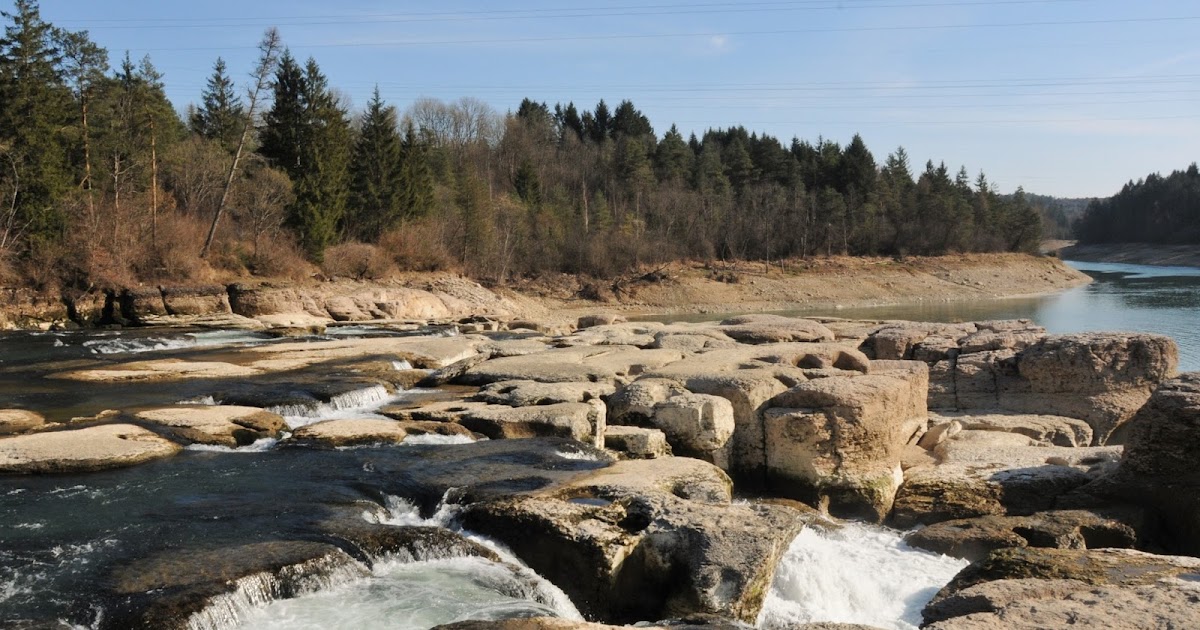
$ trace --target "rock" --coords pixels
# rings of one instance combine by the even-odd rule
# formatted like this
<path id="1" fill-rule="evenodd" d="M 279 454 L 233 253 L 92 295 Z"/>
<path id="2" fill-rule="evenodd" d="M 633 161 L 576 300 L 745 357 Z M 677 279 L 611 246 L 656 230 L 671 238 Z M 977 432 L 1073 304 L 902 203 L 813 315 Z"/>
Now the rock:
<path id="1" fill-rule="evenodd" d="M 435 626 L 432 630 L 600 630 L 613 629 L 618 627 L 608 625 L 558 618 L 542 617 L 538 618 L 527 618 L 500 620 L 477 621 L 463 621 Z"/>
<path id="2" fill-rule="evenodd" d="M 150 317 L 168 315 L 168 313 L 161 290 L 156 287 L 136 287 L 124 289 L 119 296 L 120 311 L 124 318 L 137 322 L 142 321 Z"/>
<path id="3" fill-rule="evenodd" d="M 398 337 L 342 339 L 330 341 L 281 343 L 250 347 L 242 351 L 256 358 L 248 367 L 270 372 L 300 369 L 321 363 L 363 361 L 371 359 L 402 360 L 417 368 L 428 369 L 438 369 L 478 354 L 477 348 L 485 342 L 484 338 L 473 336 L 451 337 Z"/>
<path id="4" fill-rule="evenodd" d="M 1129 424 L 1128 442 L 1118 469 L 1111 477 L 1099 480 L 1082 490 L 1106 502 L 1119 501 L 1149 508 L 1154 518 L 1153 542 L 1170 552 L 1200 555 L 1200 475 L 1196 463 L 1197 448 L 1200 444 L 1200 373 L 1192 372 L 1162 384 Z"/>
<path id="5" fill-rule="evenodd" d="M 1041 549 L 1004 549 L 964 569 L 923 611 L 924 629 L 949 630 L 996 628 L 1031 628 L 1089 627 L 1128 630 L 1144 628 L 1186 628 L 1194 625 L 1196 604 L 1200 599 L 1200 560 L 1191 557 L 1163 556 L 1122 549 L 1080 550 Z"/>
<path id="6" fill-rule="evenodd" d="M 651 424 L 665 434 L 673 449 L 681 455 L 705 457 L 724 447 L 734 433 L 735 424 L 732 404 L 724 398 L 710 395 L 686 393 L 675 395 L 655 404 Z"/>
<path id="7" fill-rule="evenodd" d="M 655 406 L 669 397 L 688 393 L 687 389 L 674 380 L 655 378 L 641 378 L 620 388 L 607 399 L 608 409 L 608 421 L 613 424 L 652 426 Z"/>
<path id="8" fill-rule="evenodd" d="M 281 416 L 258 408 L 227 405 L 190 405 L 158 408 L 138 412 L 135 417 L 167 428 L 174 435 L 191 442 L 232 447 L 248 445 L 259 439 L 278 437 L 287 426 Z"/>
<path id="9" fill-rule="evenodd" d="M 0 436 L 19 434 L 45 426 L 45 418 L 39 413 L 21 409 L 0 409 Z"/>
<path id="10" fill-rule="evenodd" d="M 1041 444 L 1069 447 L 1078 447 L 1089 446 L 1092 442 L 1092 429 L 1086 422 L 1073 418 L 1048 415 L 1016 414 L 954 413 L 931 414 L 931 421 L 940 421 L 949 420 L 968 430 L 1010 432 L 1026 436 Z"/>
<path id="11" fill-rule="evenodd" d="M 900 461 L 903 447 L 926 424 L 926 366 L 910 361 L 911 369 L 881 370 L 879 374 L 828 377 L 802 383 L 773 398 L 765 415 L 767 470 L 770 487 L 776 492 L 815 505 L 827 506 L 832 515 L 882 521 L 888 514 L 901 479 Z"/>
<path id="12" fill-rule="evenodd" d="M 757 616 L 779 559 L 804 522 L 799 513 L 780 505 L 729 505 L 729 482 L 722 472 L 709 464 L 682 457 L 650 460 L 625 460 L 554 488 L 467 506 L 462 515 L 463 527 L 502 541 L 532 568 L 564 590 L 586 617 L 618 623 L 710 613 L 753 623 Z"/>
<path id="13" fill-rule="evenodd" d="M 575 403 L 606 397 L 614 393 L 616 388 L 612 384 L 584 382 L 580 383 L 541 383 L 534 381 L 503 381 L 489 384 L 481 388 L 475 398 L 488 403 L 520 407 L 561 403 Z"/>
<path id="14" fill-rule="evenodd" d="M 428 388 L 438 387 L 449 383 L 460 377 L 472 368 L 491 358 L 488 354 L 482 353 L 467 357 L 433 371 L 424 378 L 417 382 L 417 387 Z"/>
<path id="15" fill-rule="evenodd" d="M 947 439 L 952 437 L 963 430 L 963 425 L 957 420 L 951 420 L 947 422 L 941 422 L 929 428 L 927 432 L 921 437 L 917 444 L 922 448 L 928 450 L 932 450 L 937 446 Z M 931 416 L 931 422 L 938 420 Z"/>
<path id="16" fill-rule="evenodd" d="M 904 528 L 950 520 L 990 515 L 1025 515 L 1057 509 L 1060 498 L 1113 470 L 1120 455 L 1120 447 L 1094 447 L 1078 448 L 1039 446 L 1029 437 L 1012 433 L 964 430 L 935 448 L 936 465 L 914 467 L 905 471 L 904 481 L 896 495 L 890 520 L 895 527 Z"/>
<path id="17" fill-rule="evenodd" d="M 231 313 L 228 294 L 225 286 L 216 285 L 212 286 L 176 287 L 165 287 L 160 291 L 167 315 L 185 315 L 194 316 Z"/>
<path id="18" fill-rule="evenodd" d="M 604 439 L 604 445 L 606 449 L 620 452 L 629 458 L 640 459 L 651 459 L 671 455 L 672 451 L 663 432 L 657 429 L 612 425 L 608 425 L 605 430 Z"/>
<path id="19" fill-rule="evenodd" d="M 459 383 L 481 385 L 500 381 L 527 380 L 549 383 L 578 382 L 614 382 L 631 379 L 641 373 L 661 367 L 683 358 L 683 353 L 673 350 L 644 350 L 627 346 L 584 346 L 552 349 L 535 355 L 496 358 L 474 367 L 455 380 Z"/>
<path id="20" fill-rule="evenodd" d="M 253 589 L 255 598 L 261 601 L 290 598 L 309 592 L 321 583 L 335 583 L 368 576 L 369 570 L 341 549 L 330 544 L 302 541 L 273 541 L 189 551 L 173 550 L 151 558 L 136 561 L 116 569 L 106 584 L 110 605 L 105 607 L 104 628 L 154 628 L 219 627 L 228 614 L 228 606 L 217 605 L 222 597 L 233 595 L 240 588 Z"/>
<path id="21" fill-rule="evenodd" d="M 906 536 L 906 542 L 912 546 L 974 562 L 985 558 L 990 552 L 1009 547 L 1043 547 L 1065 549 L 1130 548 L 1137 542 L 1137 534 L 1132 526 L 1121 520 L 1086 510 L 1039 512 L 1029 516 L 986 516 L 968 519 L 945 521 L 922 528 Z"/>
<path id="22" fill-rule="evenodd" d="M 774 315 L 760 314 L 756 315 L 744 315 L 721 321 L 720 331 L 729 337 L 740 342 L 752 344 L 802 342 L 822 342 L 835 340 L 834 334 L 825 326 L 815 321 Z"/>
<path id="23" fill-rule="evenodd" d="M 88 369 L 50 374 L 48 378 L 89 382 L 155 382 L 192 379 L 223 378 L 238 378 L 256 375 L 262 372 L 260 368 L 217 361 L 195 361 L 179 359 L 159 359 L 115 364 L 105 368 Z"/>
<path id="24" fill-rule="evenodd" d="M 327 318 L 327 313 L 319 308 L 311 299 L 306 300 L 297 289 L 282 287 L 275 287 L 268 284 L 253 285 L 245 284 L 233 284 L 226 288 L 232 313 L 248 317 L 257 318 L 268 315 L 295 313 L 306 313 L 311 316 Z"/>
<path id="25" fill-rule="evenodd" d="M 650 348 L 653 344 L 654 339 L 653 335 L 665 326 L 656 322 L 636 322 L 595 326 L 577 331 L 573 334 L 557 338 L 555 343 L 562 346 L 630 346 L 642 348 Z"/>
<path id="26" fill-rule="evenodd" d="M 1086 333 L 1049 336 L 1022 352 L 1017 361 L 1017 368 L 1021 378 L 1029 382 L 1030 393 L 1005 402 L 1004 408 L 1016 411 L 1062 415 L 1085 420 L 1093 427 L 1095 444 L 1104 444 L 1112 432 L 1129 419 L 1148 399 L 1153 390 L 1159 383 L 1175 374 L 1178 363 L 1178 349 L 1174 342 L 1166 336 L 1143 334 Z"/>
<path id="27" fill-rule="evenodd" d="M 294 431 L 290 440 L 297 443 L 316 445 L 332 448 L 373 444 L 397 444 L 403 442 L 408 434 L 401 422 L 388 419 L 339 419 L 318 422 L 300 427 Z M 443 426 L 458 426 L 446 423 L 436 423 Z"/>
<path id="28" fill-rule="evenodd" d="M 584 329 L 599 326 L 606 326 L 627 321 L 623 316 L 611 313 L 599 313 L 597 314 L 587 315 L 579 317 L 577 321 L 577 329 Z"/>
<path id="29" fill-rule="evenodd" d="M 57 473 L 84 472 L 129 466 L 173 455 L 181 450 L 179 445 L 170 442 L 143 428 L 127 424 L 112 424 L 65 431 L 44 432 L 12 437 L 0 438 L 0 473 Z"/>
<path id="30" fill-rule="evenodd" d="M 503 439 L 541 437 L 563 437 L 590 444 L 602 449 L 605 424 L 605 412 L 603 403 L 599 401 L 590 401 L 585 403 L 566 403 L 516 408 L 499 405 L 488 405 L 470 408 L 459 416 L 458 422 L 470 430 L 493 439 Z"/>
<path id="31" fill-rule="evenodd" d="M 734 411 L 735 429 L 733 437 L 721 451 L 712 455 L 713 462 L 737 476 L 740 483 L 762 487 L 766 481 L 766 459 L 763 414 L 770 399 L 790 387 L 809 379 L 805 372 L 830 368 L 867 372 L 871 362 L 860 352 L 842 345 L 827 343 L 786 343 L 718 349 L 691 356 L 647 373 L 638 381 L 652 379 L 656 382 L 670 382 L 691 392 L 722 397 L 731 403 Z M 614 400 L 622 396 L 619 391 Z"/>
<path id="32" fill-rule="evenodd" d="M 425 422 L 441 422 L 454 423 L 459 421 L 467 412 L 512 409 L 507 407 L 495 406 L 479 402 L 469 402 L 457 400 L 439 401 L 415 406 L 395 405 L 387 405 L 378 410 L 378 413 L 398 421 Z"/>

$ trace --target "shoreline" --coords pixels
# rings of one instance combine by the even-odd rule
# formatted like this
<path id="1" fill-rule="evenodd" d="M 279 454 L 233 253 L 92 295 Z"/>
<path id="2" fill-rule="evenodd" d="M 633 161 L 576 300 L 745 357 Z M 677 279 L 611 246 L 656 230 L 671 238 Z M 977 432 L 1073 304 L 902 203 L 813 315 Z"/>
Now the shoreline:
<path id="1" fill-rule="evenodd" d="M 1195 245 L 1164 245 L 1144 243 L 1122 243 L 1082 245 L 1067 242 L 1056 251 L 1061 258 L 1089 262 L 1133 264 L 1156 266 L 1200 268 L 1200 248 Z"/>
<path id="2" fill-rule="evenodd" d="M 1051 294 L 1090 282 L 1091 278 L 1054 257 L 1019 254 L 967 254 L 937 257 L 883 258 L 830 257 L 768 264 L 675 262 L 638 276 L 598 282 L 564 274 L 517 280 L 493 289 L 451 273 L 407 273 L 385 281 L 336 280 L 307 283 L 284 283 L 267 280 L 224 285 L 141 287 L 69 297 L 23 289 L 0 289 L 0 330 L 39 330 L 110 325 L 278 328 L 320 327 L 342 323 L 392 321 L 449 321 L 477 317 L 568 325 L 583 315 L 605 312 L 631 317 L 827 310 L 831 316 L 844 309 L 1025 298 Z"/>

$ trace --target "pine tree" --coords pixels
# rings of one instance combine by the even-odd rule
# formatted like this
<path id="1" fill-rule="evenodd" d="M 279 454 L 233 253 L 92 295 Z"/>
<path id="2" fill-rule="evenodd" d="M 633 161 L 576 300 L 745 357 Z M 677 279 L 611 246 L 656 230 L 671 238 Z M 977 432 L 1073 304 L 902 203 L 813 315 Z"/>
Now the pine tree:
<path id="1" fill-rule="evenodd" d="M 675 125 L 672 125 L 657 146 L 654 160 L 656 172 L 660 181 L 667 182 L 680 182 L 685 181 L 692 169 L 695 159 L 695 155 L 684 140 Z"/>
<path id="2" fill-rule="evenodd" d="M 538 175 L 530 160 L 526 159 L 522 161 L 513 177 L 513 186 L 518 196 L 528 207 L 536 210 L 541 205 L 541 190 Z"/>
<path id="3" fill-rule="evenodd" d="M 220 143 L 228 152 L 233 153 L 240 141 L 244 124 L 245 110 L 237 94 L 234 83 L 228 75 L 226 65 L 223 59 L 218 57 L 214 65 L 214 70 L 203 93 L 201 106 L 193 111 L 189 124 L 193 132 Z"/>
<path id="4" fill-rule="evenodd" d="M 306 89 L 304 69 L 299 65 L 289 51 L 285 50 L 280 57 L 274 80 L 274 98 L 272 108 L 265 114 L 258 152 L 276 166 L 285 170 L 293 180 L 298 178 L 303 167 L 300 158 L 305 142 L 304 134 L 307 129 L 304 98 Z"/>
<path id="5" fill-rule="evenodd" d="M 363 241 L 374 241 L 384 232 L 396 226 L 403 217 L 401 139 L 397 127 L 397 115 L 394 107 L 385 105 L 377 86 L 372 98 L 363 114 L 351 164 L 352 180 L 347 225 L 354 227 L 346 232 Z"/>
<path id="6" fill-rule="evenodd" d="M 70 93 L 59 70 L 63 54 L 56 29 L 41 19 L 37 3 L 31 0 L 16 0 L 13 12 L 0 12 L 10 22 L 0 40 L 0 137 L 6 145 L 4 168 L 0 171 L 15 207 L 15 224 L 24 226 L 25 235 L 33 242 L 57 240 L 65 233 L 67 218 L 60 202 L 70 189 L 72 179 L 66 158 L 68 154 L 62 131 L 69 128 L 73 119 Z M 3 240 L 11 242 L 14 233 L 6 228 Z"/>
<path id="7" fill-rule="evenodd" d="M 428 158 L 428 147 L 422 140 L 411 121 L 408 121 L 401 147 L 401 171 L 400 181 L 401 203 L 404 219 L 414 219 L 426 216 L 434 209 L 434 181 Z"/>
<path id="8" fill-rule="evenodd" d="M 86 31 L 66 32 L 61 34 L 64 72 L 73 90 L 79 113 L 81 156 L 82 166 L 76 171 L 80 173 L 80 186 L 87 191 L 88 214 L 91 219 L 95 216 L 94 183 L 92 177 L 91 127 L 89 116 L 96 88 L 105 81 L 105 74 L 108 68 L 107 51 L 90 40 Z"/>
<path id="9" fill-rule="evenodd" d="M 349 165 L 351 149 L 351 135 L 346 113 L 329 88 L 326 77 L 322 74 L 315 60 L 310 58 L 305 66 L 304 89 L 305 121 L 304 143 L 300 156 L 301 169 L 295 181 L 296 199 L 291 209 L 291 223 L 298 233 L 302 246 L 314 261 L 320 262 L 323 258 L 324 249 L 334 242 L 345 211 L 349 185 Z M 358 228 L 352 225 L 347 227 L 352 231 Z"/>

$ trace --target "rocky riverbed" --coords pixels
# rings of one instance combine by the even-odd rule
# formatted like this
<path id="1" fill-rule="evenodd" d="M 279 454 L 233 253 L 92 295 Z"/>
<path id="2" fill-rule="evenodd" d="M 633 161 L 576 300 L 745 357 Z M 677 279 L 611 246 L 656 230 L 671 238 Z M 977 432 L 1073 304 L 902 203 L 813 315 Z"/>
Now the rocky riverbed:
<path id="1" fill-rule="evenodd" d="M 0 502 L 9 515 L 0 544 L 0 619 L 9 625 L 47 628 L 59 620 L 101 628 L 232 627 L 262 603 L 327 589 L 390 561 L 470 557 L 505 568 L 529 605 L 507 626 L 494 615 L 486 627 L 530 627 L 530 614 L 587 618 L 535 622 L 548 629 L 639 622 L 721 627 L 770 622 L 764 610 L 788 548 L 807 531 L 837 529 L 841 518 L 913 529 L 908 544 L 972 562 L 925 607 L 924 622 L 931 628 L 1058 627 L 1083 619 L 1114 627 L 1188 627 L 1200 602 L 1200 506 L 1193 462 L 1200 446 L 1200 376 L 1176 375 L 1177 351 L 1170 338 L 1145 334 L 1049 335 L 1028 320 L 930 324 L 749 315 L 706 324 L 629 323 L 598 312 L 565 327 L 499 315 L 444 321 L 432 330 L 405 323 L 380 324 L 358 337 L 305 337 L 306 320 L 279 319 L 286 332 L 300 337 L 130 354 L 76 353 L 48 362 L 29 352 L 3 366 L 13 407 L 0 412 Z M 112 547 L 103 557 L 24 583 L 21 576 L 85 544 Z M 396 500 L 416 511 L 413 520 L 391 518 Z M 71 491 L 95 513 L 71 513 Z"/>

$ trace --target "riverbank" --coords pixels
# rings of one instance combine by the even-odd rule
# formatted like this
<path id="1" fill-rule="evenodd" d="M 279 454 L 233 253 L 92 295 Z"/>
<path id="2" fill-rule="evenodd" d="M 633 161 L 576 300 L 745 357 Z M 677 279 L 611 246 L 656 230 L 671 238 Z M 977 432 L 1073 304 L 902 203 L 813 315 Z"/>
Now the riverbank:
<path id="1" fill-rule="evenodd" d="M 1118 243 L 1089 245 L 1070 244 L 1058 250 L 1059 258 L 1091 262 L 1119 263 L 1163 266 L 1171 266 L 1200 267 L 1200 247 L 1193 245 L 1166 245 L 1143 243 Z"/>
<path id="2" fill-rule="evenodd" d="M 563 274 L 516 280 L 506 286 L 486 288 L 470 280 L 448 273 L 407 273 L 387 281 L 363 282 L 340 279 L 304 282 L 248 282 L 197 287 L 142 287 L 65 296 L 22 289 L 0 290 L 0 329 L 88 326 L 108 324 L 175 325 L 197 324 L 247 328 L 312 327 L 337 322 L 396 320 L 449 320 L 482 316 L 499 319 L 533 319 L 549 323 L 570 323 L 586 312 L 606 311 L 632 315 L 777 311 L 804 308 L 826 308 L 989 299 L 1051 293 L 1089 282 L 1089 278 L 1053 257 L 1012 254 L 971 254 L 939 257 L 881 258 L 835 257 L 781 262 L 709 264 L 682 262 L 612 280 L 596 281 Z"/>

